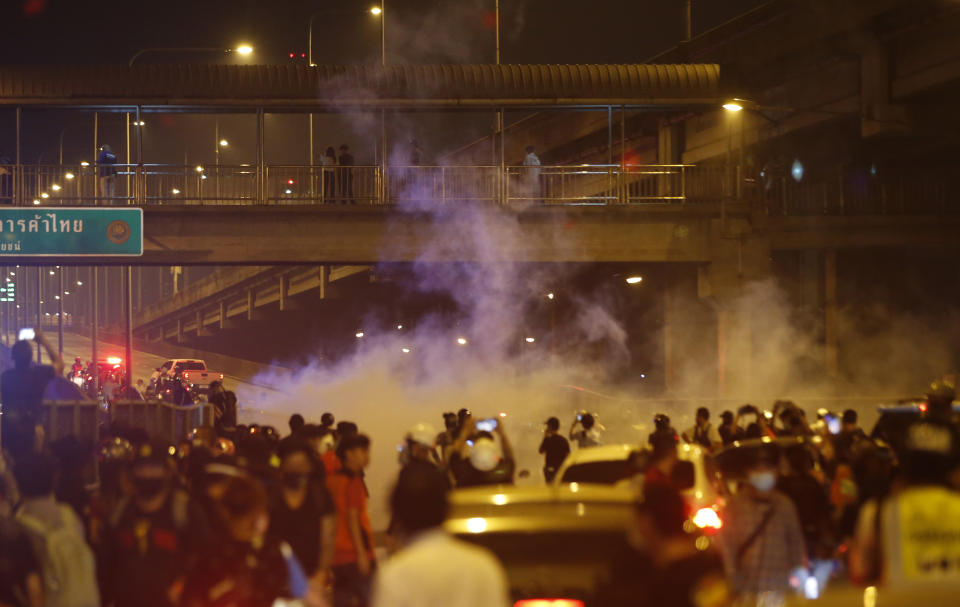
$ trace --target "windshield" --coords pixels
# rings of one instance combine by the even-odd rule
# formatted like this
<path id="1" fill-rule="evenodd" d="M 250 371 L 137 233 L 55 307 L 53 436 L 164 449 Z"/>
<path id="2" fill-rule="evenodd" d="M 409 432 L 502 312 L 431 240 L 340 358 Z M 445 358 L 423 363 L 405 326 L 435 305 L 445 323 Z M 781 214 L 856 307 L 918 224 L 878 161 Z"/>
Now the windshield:
<path id="1" fill-rule="evenodd" d="M 633 467 L 627 459 L 621 460 L 592 462 L 572 465 L 565 472 L 561 480 L 565 483 L 577 482 L 582 483 L 609 484 L 615 484 L 633 475 Z"/>
<path id="2" fill-rule="evenodd" d="M 197 370 L 201 371 L 206 370 L 205 364 L 201 362 L 193 361 L 188 362 L 178 363 L 176 367 L 177 371 L 192 371 Z"/>

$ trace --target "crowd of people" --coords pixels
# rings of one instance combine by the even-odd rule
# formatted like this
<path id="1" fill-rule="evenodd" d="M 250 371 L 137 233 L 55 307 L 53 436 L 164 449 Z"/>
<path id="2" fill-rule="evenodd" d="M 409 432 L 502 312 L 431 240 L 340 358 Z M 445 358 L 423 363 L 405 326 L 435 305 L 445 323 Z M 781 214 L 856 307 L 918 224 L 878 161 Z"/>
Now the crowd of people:
<path id="1" fill-rule="evenodd" d="M 238 423 L 236 395 L 215 385 L 210 395 L 215 419 L 175 445 L 158 440 L 139 427 L 106 426 L 95 450 L 72 435 L 49 443 L 37 423 L 42 387 L 58 370 L 34 365 L 32 345 L 20 341 L 12 350 L 15 367 L 0 378 L 3 403 L 3 457 L 0 461 L 0 606 L 264 606 L 288 604 L 342 607 L 455 605 L 501 607 L 510 604 L 506 572 L 492 553 L 443 532 L 451 489 L 509 484 L 521 476 L 502 415 L 476 419 L 468 409 L 443 414 L 443 431 L 421 422 L 409 429 L 399 452 L 399 473 L 390 498 L 391 519 L 384 535 L 373 532 L 365 472 L 370 463 L 371 439 L 355 424 L 324 413 L 316 424 L 295 413 L 289 420 L 289 431 Z M 823 410 L 812 423 L 793 402 L 777 402 L 769 413 L 750 405 L 722 413 L 716 428 L 707 409 L 697 410 L 693 427 L 677 433 L 666 414 L 656 415 L 645 457 L 632 458 L 626 474 L 636 474 L 638 492 L 633 520 L 624 532 L 633 550 L 597 591 L 602 605 L 698 605 L 707 592 L 715 604 L 775 604 L 794 589 L 817 590 L 843 569 L 858 584 L 897 584 L 952 579 L 957 573 L 960 526 L 960 431 L 952 409 L 953 387 L 939 382 L 930 389 L 919 414 L 867 436 L 852 409 L 838 416 Z M 699 543 L 680 474 L 680 445 L 698 445 L 720 486 L 711 548 Z M 546 420 L 540 446 L 545 481 L 552 482 L 573 448 L 590 450 L 603 443 L 603 429 L 594 414 L 578 412 L 564 436 L 557 416 Z M 84 455 L 96 452 L 95 485 L 85 483 L 95 475 Z"/>

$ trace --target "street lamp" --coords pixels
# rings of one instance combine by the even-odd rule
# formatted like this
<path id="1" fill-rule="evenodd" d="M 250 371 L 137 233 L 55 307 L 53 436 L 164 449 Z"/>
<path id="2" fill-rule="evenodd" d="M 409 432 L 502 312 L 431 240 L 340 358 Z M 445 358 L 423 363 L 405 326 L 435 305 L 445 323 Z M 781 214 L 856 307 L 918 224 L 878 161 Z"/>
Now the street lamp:
<path id="1" fill-rule="evenodd" d="M 229 144 L 228 140 L 224 139 L 220 139 L 219 142 L 219 146 L 222 147 L 227 147 Z"/>
<path id="2" fill-rule="evenodd" d="M 632 285 L 638 284 L 642 282 L 644 277 L 636 275 L 638 276 L 631 276 L 626 278 L 625 280 L 627 284 Z"/>

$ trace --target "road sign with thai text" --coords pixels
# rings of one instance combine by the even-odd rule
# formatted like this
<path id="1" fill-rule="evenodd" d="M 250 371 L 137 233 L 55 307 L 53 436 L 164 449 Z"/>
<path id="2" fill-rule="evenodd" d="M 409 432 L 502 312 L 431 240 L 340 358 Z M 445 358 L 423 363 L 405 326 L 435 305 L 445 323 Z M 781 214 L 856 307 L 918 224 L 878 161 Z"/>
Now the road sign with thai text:
<path id="1" fill-rule="evenodd" d="M 0 257 L 57 256 L 61 257 L 104 256 L 139 256 L 143 254 L 143 214 L 140 208 L 96 208 L 36 207 L 32 208 L 0 208 Z"/>

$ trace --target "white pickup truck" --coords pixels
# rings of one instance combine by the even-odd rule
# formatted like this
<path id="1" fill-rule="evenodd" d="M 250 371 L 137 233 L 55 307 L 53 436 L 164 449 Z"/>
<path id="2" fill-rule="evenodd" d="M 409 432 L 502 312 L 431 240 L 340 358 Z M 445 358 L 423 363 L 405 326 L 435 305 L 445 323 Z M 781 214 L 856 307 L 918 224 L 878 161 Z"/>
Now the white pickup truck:
<path id="1" fill-rule="evenodd" d="M 151 384 L 154 388 L 154 392 L 162 398 L 166 395 L 178 393 L 184 388 L 194 397 L 198 395 L 206 395 L 212 381 L 222 381 L 224 377 L 223 373 L 216 372 L 209 370 L 203 360 L 193 359 L 170 359 L 159 367 L 151 379 Z"/>

